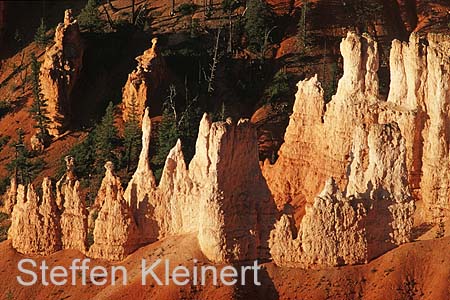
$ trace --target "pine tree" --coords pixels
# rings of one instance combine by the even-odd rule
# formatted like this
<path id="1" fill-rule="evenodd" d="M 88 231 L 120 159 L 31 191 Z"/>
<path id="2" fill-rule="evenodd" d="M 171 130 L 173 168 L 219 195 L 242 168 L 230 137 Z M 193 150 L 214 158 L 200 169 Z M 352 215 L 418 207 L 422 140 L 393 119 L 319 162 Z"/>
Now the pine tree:
<path id="1" fill-rule="evenodd" d="M 124 135 L 125 155 L 127 172 L 129 172 L 134 166 L 138 160 L 139 154 L 139 150 L 141 146 L 141 129 L 139 125 L 139 116 L 136 107 L 136 101 L 134 97 L 133 97 L 130 108 L 131 108 L 127 121 L 125 123 Z"/>
<path id="2" fill-rule="evenodd" d="M 164 103 L 162 120 L 159 126 L 157 145 L 157 151 L 151 162 L 156 166 L 155 178 L 159 179 L 167 156 L 169 152 L 175 145 L 178 139 L 180 139 L 182 143 L 183 152 L 186 162 L 189 162 L 193 156 L 195 151 L 195 143 L 198 132 L 198 126 L 201 116 L 200 109 L 198 103 L 198 97 L 191 99 L 189 93 L 187 86 L 186 85 L 185 100 L 185 105 L 184 110 L 180 113 L 177 111 L 175 99 L 177 95 L 176 90 L 174 85 L 171 85 L 169 95 Z"/>
<path id="3" fill-rule="evenodd" d="M 7 166 L 8 171 L 13 172 L 15 177 L 20 184 L 26 184 L 30 183 L 31 179 L 31 171 L 32 165 L 30 161 L 30 153 L 27 149 L 24 142 L 24 132 L 20 127 L 17 131 L 17 140 L 12 143 L 11 147 L 14 148 L 15 152 L 14 158 Z"/>
<path id="4" fill-rule="evenodd" d="M 114 120 L 114 109 L 113 104 L 114 103 L 110 102 L 100 123 L 96 127 L 94 131 L 95 148 L 95 152 L 97 157 L 96 165 L 96 169 L 101 173 L 103 170 L 104 163 L 107 161 L 113 161 L 116 166 L 118 160 L 114 150 L 118 142 L 118 135 Z"/>
<path id="5" fill-rule="evenodd" d="M 47 105 L 47 100 L 43 98 L 43 95 L 41 91 L 40 81 L 39 80 L 40 64 L 37 60 L 34 54 L 31 54 L 31 66 L 32 72 L 31 76 L 32 84 L 32 89 L 34 100 L 31 107 L 29 111 L 36 123 L 35 122 L 34 128 L 38 129 L 37 138 L 45 145 L 49 138 L 48 125 L 50 124 L 50 120 L 48 116 Z"/>
<path id="6" fill-rule="evenodd" d="M 80 25 L 81 29 L 86 30 L 90 32 L 101 32 L 105 24 L 104 20 L 100 19 L 100 13 L 97 7 L 97 0 L 88 0 L 86 5 L 81 11 L 78 17 L 78 21 Z"/>
<path id="7" fill-rule="evenodd" d="M 156 177 L 159 178 L 166 159 L 167 155 L 172 147 L 176 144 L 176 142 L 179 137 L 179 133 L 177 123 L 177 113 L 175 105 L 175 100 L 177 93 L 174 85 L 171 85 L 169 90 L 170 92 L 163 105 L 163 109 L 162 120 L 159 126 L 158 132 L 157 147 L 157 151 L 154 156 L 152 160 L 153 164 L 157 166 Z"/>
<path id="8" fill-rule="evenodd" d="M 43 48 L 44 47 L 48 44 L 50 39 L 48 35 L 47 34 L 47 28 L 43 18 L 41 18 L 41 22 L 39 27 L 37 29 L 34 38 L 34 40 L 38 46 Z"/>
<path id="9" fill-rule="evenodd" d="M 267 3 L 263 0 L 250 0 L 247 5 L 247 8 L 245 18 L 245 31 L 248 39 L 249 45 L 249 50 L 261 52 L 265 50 L 263 48 L 265 43 L 267 33 L 272 26 L 273 20 L 272 13 Z"/>

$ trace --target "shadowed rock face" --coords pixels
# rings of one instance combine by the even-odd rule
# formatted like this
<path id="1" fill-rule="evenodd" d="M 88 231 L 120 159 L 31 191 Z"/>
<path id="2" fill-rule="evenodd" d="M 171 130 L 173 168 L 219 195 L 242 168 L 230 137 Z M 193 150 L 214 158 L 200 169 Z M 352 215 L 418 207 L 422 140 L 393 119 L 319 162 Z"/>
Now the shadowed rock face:
<path id="1" fill-rule="evenodd" d="M 162 87 L 167 77 L 167 68 L 164 59 L 159 53 L 157 46 L 157 40 L 155 37 L 152 41 L 152 47 L 144 52 L 141 56 L 136 57 L 138 64 L 137 68 L 133 72 L 129 74 L 128 79 L 123 89 L 122 114 L 124 121 L 127 121 L 131 115 L 137 116 L 139 120 L 143 114 L 146 107 L 150 106 L 151 110 L 153 106 L 150 101 L 151 99 L 155 99 L 159 89 Z"/>
<path id="2" fill-rule="evenodd" d="M 71 93 L 74 86 L 79 77 L 82 66 L 82 61 L 84 49 L 83 43 L 81 39 L 79 27 L 77 21 L 73 19 L 71 9 L 65 11 L 64 23 L 60 23 L 56 28 L 53 45 L 46 49 L 40 71 L 40 81 L 43 97 L 47 100 L 49 116 L 51 123 L 49 130 L 51 134 L 56 136 L 61 133 L 68 124 L 69 124 L 72 110 L 72 104 Z"/>

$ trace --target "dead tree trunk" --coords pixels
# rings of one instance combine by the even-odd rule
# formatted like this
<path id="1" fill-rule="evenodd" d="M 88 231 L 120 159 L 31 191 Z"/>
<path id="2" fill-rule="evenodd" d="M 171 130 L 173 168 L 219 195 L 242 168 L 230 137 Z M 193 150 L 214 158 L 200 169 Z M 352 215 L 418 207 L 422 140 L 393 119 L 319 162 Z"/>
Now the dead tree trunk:
<path id="1" fill-rule="evenodd" d="M 216 38 L 216 42 L 214 52 L 213 61 L 211 65 L 211 71 L 208 84 L 208 93 L 211 94 L 214 90 L 213 84 L 214 84 L 215 75 L 217 67 L 218 59 L 218 53 L 220 34 L 221 30 L 219 27 Z"/>

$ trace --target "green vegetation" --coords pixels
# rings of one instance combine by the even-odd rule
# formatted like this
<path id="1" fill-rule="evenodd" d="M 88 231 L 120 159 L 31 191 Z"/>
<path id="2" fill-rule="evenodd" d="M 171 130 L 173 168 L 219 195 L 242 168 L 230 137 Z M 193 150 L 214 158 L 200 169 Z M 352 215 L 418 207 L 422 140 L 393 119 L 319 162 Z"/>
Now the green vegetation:
<path id="1" fill-rule="evenodd" d="M 182 147 L 186 162 L 189 162 L 193 156 L 195 151 L 195 143 L 198 132 L 198 126 L 201 116 L 201 112 L 198 103 L 198 97 L 192 98 L 191 100 L 186 90 L 185 105 L 184 109 L 180 113 L 176 105 L 176 100 L 177 94 L 175 86 L 171 84 L 169 95 L 164 104 L 162 119 L 158 132 L 157 151 L 151 162 L 156 166 L 155 176 L 159 181 L 165 161 L 169 152 L 175 145 L 178 139 L 180 139 L 182 143 Z"/>
<path id="2" fill-rule="evenodd" d="M 97 126 L 94 131 L 94 141 L 95 147 L 94 149 L 96 157 L 97 157 L 95 165 L 97 172 L 102 173 L 104 172 L 104 164 L 108 161 L 112 161 L 116 167 L 118 164 L 118 157 L 114 150 L 119 143 L 119 139 L 117 129 L 115 126 L 114 115 L 114 107 L 112 102 L 110 102 L 106 109 L 105 114 L 100 122 Z"/>
<path id="3" fill-rule="evenodd" d="M 31 76 L 32 90 L 34 98 L 33 103 L 29 111 L 32 117 L 36 122 L 34 126 L 37 130 L 37 138 L 45 145 L 49 142 L 50 136 L 48 131 L 48 127 L 50 122 L 48 115 L 47 106 L 47 100 L 43 98 L 39 79 L 40 65 L 33 53 L 31 59 L 31 66 L 32 72 Z"/>
<path id="4" fill-rule="evenodd" d="M 181 13 L 181 14 L 185 16 L 192 15 L 197 11 L 198 7 L 196 4 L 192 3 L 184 3 L 180 5 L 179 5 L 177 9 L 177 11 Z"/>
<path id="5" fill-rule="evenodd" d="M 249 49 L 256 52 L 264 52 L 267 41 L 268 35 L 270 32 L 273 25 L 273 19 L 272 12 L 270 8 L 265 1 L 261 0 L 250 0 L 247 4 L 247 9 L 245 17 L 245 32 L 247 36 Z"/>
<path id="6" fill-rule="evenodd" d="M 1 212 L 0 213 L 0 223 L 8 219 L 9 218 L 8 214 Z"/>
<path id="7" fill-rule="evenodd" d="M 0 242 L 2 242 L 6 240 L 7 240 L 8 232 L 10 225 L 10 224 L 6 225 L 0 225 Z"/>
<path id="8" fill-rule="evenodd" d="M 2 177 L 4 178 L 0 178 L 0 195 L 6 194 L 5 193 L 10 183 L 10 179 L 7 177 Z"/>
<path id="9" fill-rule="evenodd" d="M 40 158 L 33 159 L 33 153 L 27 149 L 24 143 L 24 138 L 25 132 L 21 129 L 17 129 L 17 140 L 13 142 L 11 146 L 15 151 L 14 157 L 7 165 L 7 170 L 12 173 L 17 179 L 17 183 L 22 184 L 28 184 L 41 172 L 45 165 L 45 162 Z"/>
<path id="10" fill-rule="evenodd" d="M 94 239 L 93 230 L 94 230 L 93 228 L 89 228 L 88 230 L 87 237 L 87 242 L 88 250 L 94 243 Z"/>
<path id="11" fill-rule="evenodd" d="M 11 101 L 5 100 L 0 100 L 0 119 L 5 116 L 5 115 L 11 111 L 12 106 L 10 102 Z"/>
<path id="12" fill-rule="evenodd" d="M 348 4 L 349 13 L 355 16 L 355 23 L 360 32 L 366 32 L 370 30 L 375 28 L 374 24 L 379 18 L 383 10 L 383 5 L 378 2 L 380 1 L 372 0 L 351 0 Z"/>
<path id="13" fill-rule="evenodd" d="M 338 70 L 337 63 L 333 62 L 330 67 L 330 77 L 331 77 L 327 82 L 324 87 L 325 101 L 327 102 L 331 101 L 332 96 L 336 94 L 337 90 L 337 85 L 338 81 L 337 74 Z"/>
<path id="14" fill-rule="evenodd" d="M 38 46 L 43 48 L 48 45 L 49 41 L 50 43 L 50 38 L 47 34 L 47 28 L 43 18 L 41 18 L 41 22 L 39 27 L 37 29 L 34 38 L 34 40 Z"/>
<path id="15" fill-rule="evenodd" d="M 98 4 L 96 0 L 88 0 L 86 5 L 81 11 L 78 17 L 78 21 L 82 30 L 86 30 L 90 32 L 102 32 L 105 25 L 105 21 L 101 19 L 99 10 L 98 9 Z"/>
<path id="16" fill-rule="evenodd" d="M 125 152 L 124 159 L 127 172 L 129 172 L 137 166 L 141 145 L 141 129 L 139 120 L 140 116 L 138 114 L 136 110 L 136 101 L 133 97 L 131 104 L 131 109 L 128 118 L 124 125 L 124 135 L 123 139 L 125 148 Z"/>
<path id="17" fill-rule="evenodd" d="M 242 2 L 239 0 L 223 0 L 221 6 L 222 4 L 222 10 L 225 12 L 230 13 L 232 12 L 241 6 L 242 6 Z"/>
<path id="18" fill-rule="evenodd" d="M 11 137 L 6 135 L 5 136 L 1 135 L 0 136 L 0 151 L 2 151 L 4 146 L 10 141 Z"/>
<path id="19" fill-rule="evenodd" d="M 58 179 L 65 173 L 65 156 L 69 155 L 73 157 L 75 162 L 74 169 L 77 176 L 80 180 L 80 183 L 83 188 L 88 188 L 86 204 L 90 205 L 94 199 L 99 187 L 105 171 L 104 164 L 108 161 L 112 161 L 117 168 L 119 168 L 120 157 L 118 147 L 120 146 L 120 142 L 114 120 L 114 105 L 110 102 L 101 121 L 87 136 L 81 143 L 75 145 L 66 153 L 61 157 L 59 169 L 56 175 Z"/>
<path id="20" fill-rule="evenodd" d="M 289 82 L 290 78 L 289 79 L 289 74 L 283 71 L 283 70 L 279 70 L 274 76 L 272 81 L 265 91 L 266 101 L 266 103 L 273 103 L 280 99 L 287 98 L 289 94 L 290 90 Z"/>

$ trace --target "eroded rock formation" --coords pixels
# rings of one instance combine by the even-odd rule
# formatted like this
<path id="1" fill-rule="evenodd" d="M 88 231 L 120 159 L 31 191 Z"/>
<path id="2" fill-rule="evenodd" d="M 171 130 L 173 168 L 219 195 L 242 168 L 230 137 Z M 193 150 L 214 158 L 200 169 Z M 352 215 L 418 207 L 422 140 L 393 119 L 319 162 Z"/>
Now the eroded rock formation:
<path id="1" fill-rule="evenodd" d="M 17 181 L 15 177 L 13 176 L 10 181 L 10 184 L 4 196 L 3 197 L 3 211 L 8 214 L 11 214 L 14 206 L 16 204 L 17 192 Z"/>
<path id="2" fill-rule="evenodd" d="M 136 225 L 130 207 L 123 197 L 123 190 L 121 185 L 120 178 L 114 175 L 114 165 L 110 162 L 105 163 L 106 173 L 102 185 L 104 185 L 104 200 L 95 222 L 94 233 L 94 243 L 89 250 L 89 256 L 96 258 L 102 258 L 112 260 L 121 260 L 138 247 L 138 234 Z"/>
<path id="3" fill-rule="evenodd" d="M 51 190 L 51 180 L 45 177 L 42 186 L 42 197 L 38 196 L 32 184 L 30 184 L 26 187 L 20 184 L 17 188 L 17 202 L 13 210 L 11 220 L 11 226 L 8 232 L 8 238 L 12 240 L 12 245 L 18 252 L 26 254 L 34 254 L 47 255 L 61 249 L 61 236 L 59 222 L 59 218 L 54 197 Z"/>
<path id="4" fill-rule="evenodd" d="M 391 249 L 397 245 L 410 241 L 413 219 L 414 206 L 407 181 L 405 157 L 406 149 L 397 124 L 375 125 L 356 127 L 349 170 L 348 185 L 343 193 L 332 178 L 327 180 L 324 189 L 314 200 L 313 204 L 307 203 L 296 238 L 294 240 L 293 223 L 286 214 L 277 223 L 271 234 L 271 253 L 274 260 L 278 265 L 298 267 L 319 267 L 363 263 Z"/>
<path id="5" fill-rule="evenodd" d="M 70 116 L 72 109 L 71 93 L 76 82 L 79 77 L 82 66 L 82 61 L 84 49 L 83 43 L 81 39 L 79 27 L 77 22 L 72 15 L 72 11 L 69 9 L 65 11 L 64 23 L 60 23 L 57 27 L 55 32 L 54 43 L 51 47 L 47 48 L 45 53 L 44 60 L 41 66 L 40 73 L 40 82 L 43 96 L 47 100 L 49 116 L 51 123 L 49 131 L 53 135 L 58 135 L 70 121 Z"/>
<path id="6" fill-rule="evenodd" d="M 130 181 L 125 191 L 124 197 L 128 203 L 133 209 L 133 214 L 140 230 L 141 242 L 144 243 L 154 242 L 158 237 L 159 233 L 152 207 L 149 207 L 150 200 L 153 196 L 153 192 L 156 187 L 156 181 L 150 166 L 150 160 L 149 153 L 151 133 L 151 121 L 149 115 L 149 109 L 146 107 L 144 116 L 142 120 L 142 147 L 137 168 Z"/>
<path id="7" fill-rule="evenodd" d="M 449 105 L 450 101 L 450 89 L 449 85 L 450 79 L 450 61 L 448 55 L 450 48 L 450 40 L 447 36 L 438 34 L 427 34 L 427 46 L 416 34 L 412 34 L 408 43 L 393 42 L 390 59 L 392 80 L 388 103 L 392 103 L 414 111 L 415 115 L 411 126 L 402 129 L 409 137 L 410 148 L 409 153 L 409 168 L 412 179 L 416 188 L 420 188 L 419 195 L 423 202 L 423 217 L 425 221 L 435 221 L 441 210 L 450 216 L 450 179 L 449 175 L 450 167 L 449 163 L 450 157 L 448 147 L 450 139 L 448 130 L 450 119 Z"/>
<path id="8" fill-rule="evenodd" d="M 274 218 L 274 207 L 270 207 L 270 195 L 259 168 L 256 132 L 252 125 L 246 120 L 241 120 L 236 124 L 231 121 L 212 123 L 206 113 L 201 121 L 196 146 L 196 152 L 188 168 L 185 162 L 180 141 L 176 144 L 167 157 L 159 187 L 154 187 L 154 179 L 149 179 L 145 182 L 131 181 L 127 191 L 145 191 L 126 193 L 128 202 L 133 204 L 141 232 L 149 232 L 152 238 L 160 238 L 174 234 L 189 233 L 197 233 L 201 249 L 208 258 L 217 262 L 236 261 L 268 256 L 268 236 L 271 228 L 270 217 Z M 145 139 L 140 165 L 144 167 L 147 153 Z M 149 176 L 153 176 L 147 165 L 144 169 L 138 168 L 136 175 L 143 172 Z M 144 118 L 144 127 L 150 123 Z M 150 134 L 144 128 L 144 136 Z"/>
<path id="9" fill-rule="evenodd" d="M 159 89 L 161 89 L 166 79 L 167 71 L 164 59 L 159 53 L 157 46 L 157 38 L 152 39 L 152 40 L 152 47 L 144 52 L 141 56 L 136 57 L 138 64 L 137 68 L 133 72 L 129 74 L 128 79 L 123 89 L 122 114 L 124 121 L 128 120 L 131 115 L 137 116 L 139 121 L 149 103 L 149 99 L 156 99 Z"/>
<path id="10" fill-rule="evenodd" d="M 382 100 L 378 92 L 378 59 L 376 42 L 369 37 L 349 33 L 341 42 L 341 52 L 344 59 L 344 74 L 339 82 L 337 93 L 325 107 L 322 88 L 316 77 L 299 83 L 292 115 L 285 136 L 285 143 L 281 146 L 277 162 L 273 165 L 265 162 L 263 172 L 275 200 L 280 209 L 288 205 L 293 206 L 295 210 L 295 222 L 299 225 L 307 202 L 312 203 L 314 198 L 321 190 L 321 183 L 330 177 L 334 178 L 342 191 L 349 181 L 346 174 L 353 138 L 352 134 L 356 127 L 362 124 L 374 124 L 397 123 L 405 140 L 407 174 L 409 183 L 419 200 L 423 198 L 423 221 L 434 221 L 433 211 L 448 211 L 450 195 L 448 189 L 449 183 L 448 170 L 449 166 L 448 139 L 446 129 L 449 118 L 447 106 L 450 99 L 448 84 L 449 80 L 447 71 L 449 67 L 448 52 L 450 40 L 440 35 L 428 35 L 428 46 L 419 40 L 416 35 L 412 35 L 409 43 L 394 41 L 391 53 L 391 87 L 387 101 Z"/>
<path id="11" fill-rule="evenodd" d="M 340 44 L 344 60 L 344 74 L 331 101 L 325 105 L 323 90 L 316 77 L 299 82 L 292 115 L 276 163 L 259 165 L 255 128 L 246 120 L 213 123 L 205 113 L 200 123 L 195 154 L 189 165 L 185 161 L 180 140 L 169 153 L 158 186 L 150 168 L 149 155 L 151 124 L 147 108 L 142 121 L 142 149 L 137 169 L 124 192 L 110 162 L 106 164 L 106 172 L 91 212 L 98 212 L 94 230 L 94 244 L 86 254 L 93 257 L 119 261 L 142 244 L 179 234 L 195 234 L 205 256 L 216 263 L 272 258 L 279 265 L 297 267 L 319 267 L 363 263 L 399 245 L 410 241 L 415 207 L 419 212 L 419 223 L 433 221 L 449 209 L 449 160 L 448 143 L 449 59 L 445 54 L 450 48 L 450 41 L 439 35 L 428 35 L 428 45 L 422 42 L 414 34 L 408 43 L 393 42 L 391 53 L 391 88 L 386 101 L 378 93 L 378 52 L 376 42 L 369 37 L 349 33 Z M 15 248 L 24 253 L 50 253 L 61 247 L 58 230 L 61 223 L 62 247 L 84 250 L 86 239 L 86 214 L 84 204 L 80 197 L 72 162 L 69 158 L 67 173 L 58 183 L 56 201 L 51 192 L 49 180 L 44 180 L 42 202 L 37 197 L 32 186 L 11 188 L 11 203 L 15 203 L 9 235 Z M 151 76 L 155 57 L 155 45 L 139 60 L 139 67 L 129 78 L 124 94 L 138 96 L 145 100 L 139 105 L 146 106 L 148 81 L 133 82 L 133 76 Z M 58 207 L 63 213 L 59 222 Z M 71 225 L 77 232 L 68 232 Z M 283 215 L 275 222 L 280 211 Z"/>
<path id="12" fill-rule="evenodd" d="M 63 249 L 76 249 L 83 253 L 86 251 L 87 235 L 88 230 L 86 205 L 84 199 L 79 195 L 80 183 L 76 178 L 74 172 L 74 162 L 73 157 L 68 156 L 66 159 L 67 170 L 65 175 L 57 182 L 57 202 L 64 209 L 60 219 L 62 245 Z"/>

